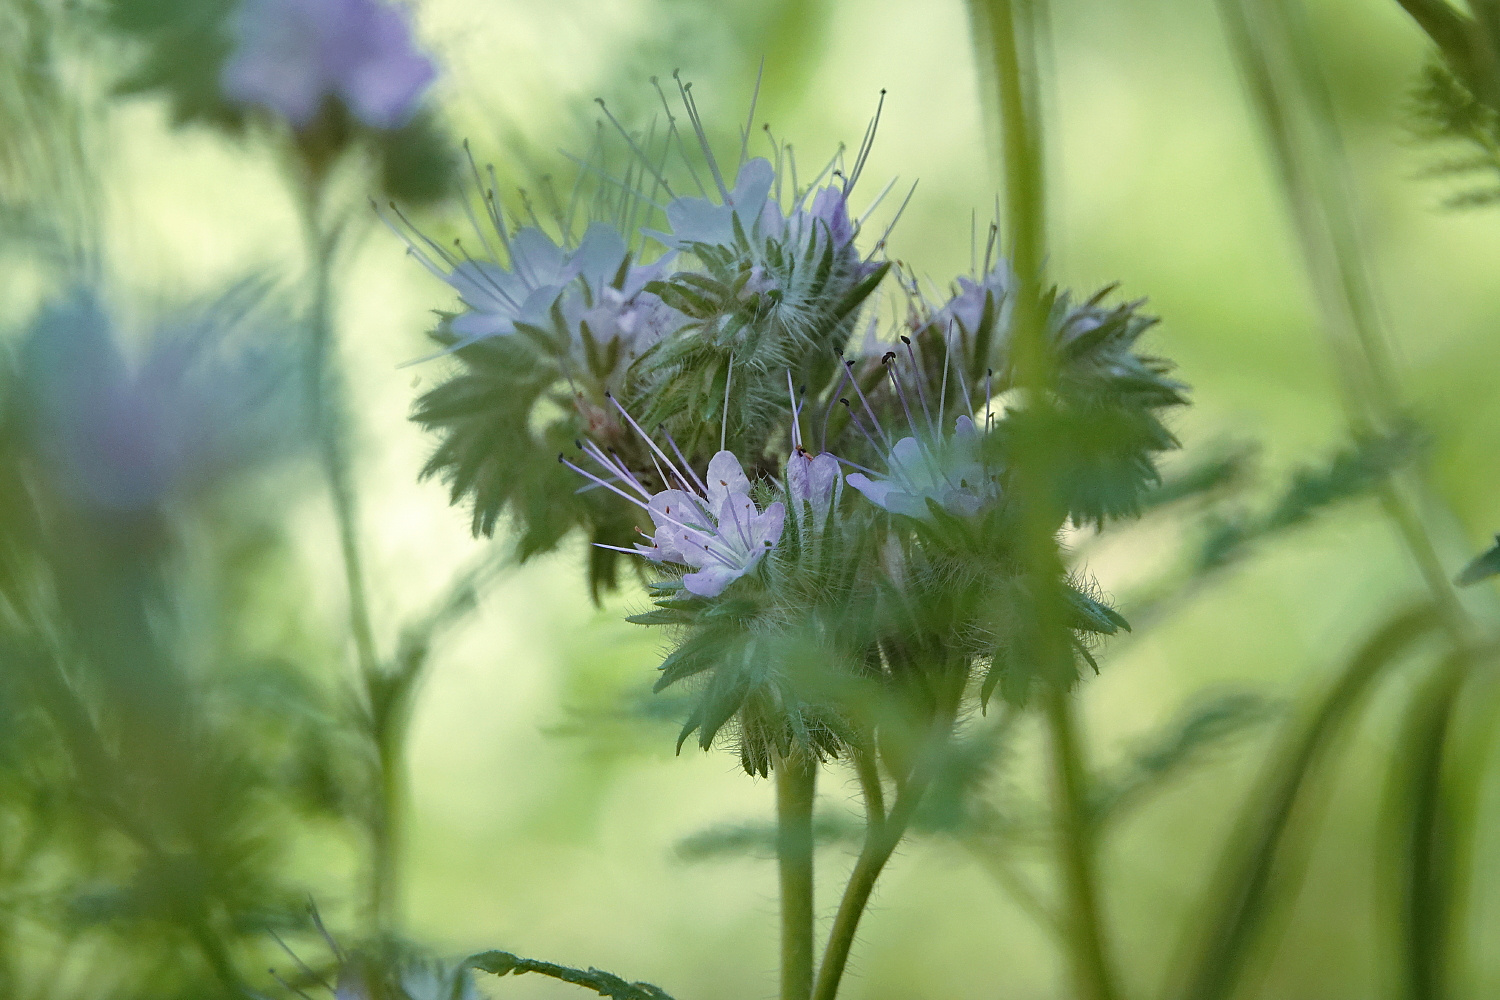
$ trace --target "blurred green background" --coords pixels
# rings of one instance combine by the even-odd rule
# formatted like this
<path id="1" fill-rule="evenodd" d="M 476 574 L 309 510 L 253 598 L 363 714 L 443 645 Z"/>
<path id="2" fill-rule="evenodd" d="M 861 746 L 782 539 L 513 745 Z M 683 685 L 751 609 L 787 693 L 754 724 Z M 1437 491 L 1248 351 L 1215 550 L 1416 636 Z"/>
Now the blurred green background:
<path id="1" fill-rule="evenodd" d="M 656 636 L 621 619 L 645 601 L 630 593 L 593 608 L 580 585 L 583 550 L 578 546 L 503 573 L 472 618 L 439 645 L 415 702 L 403 883 L 405 932 L 445 954 L 495 947 L 660 983 L 678 997 L 751 1000 L 775 994 L 775 869 L 765 856 L 685 861 L 675 847 L 699 830 L 771 816 L 772 785 L 743 776 L 730 754 L 671 753 L 673 725 L 629 717 L 622 707 L 649 682 L 660 652 Z M 1152 340 L 1194 390 L 1175 427 L 1188 452 L 1252 442 L 1266 493 L 1295 465 L 1321 457 L 1345 439 L 1326 343 L 1267 157 L 1212 5 L 1202 0 L 1057 0 L 1052 4 L 1048 150 L 1054 278 L 1084 291 L 1115 281 L 1164 320 Z M 869 176 L 921 181 L 888 250 L 937 282 L 969 267 L 971 212 L 988 219 L 997 189 L 965 6 L 956 2 L 696 2 L 692 0 L 425 0 L 416 10 L 421 38 L 442 68 L 434 97 L 447 128 L 510 173 L 564 168 L 557 151 L 586 145 L 599 95 L 624 108 L 647 107 L 650 76 L 681 67 L 712 121 L 739 122 L 765 57 L 760 117 L 816 160 L 837 141 L 856 145 L 883 87 L 888 91 Z M 1311 27 L 1347 140 L 1364 241 L 1413 405 L 1433 437 L 1432 469 L 1461 522 L 1449 527 L 1476 552 L 1500 522 L 1500 336 L 1500 215 L 1441 211 L 1442 185 L 1419 177 L 1434 155 L 1409 139 L 1409 98 L 1426 42 L 1393 2 L 1310 0 Z M 1259 550 L 1144 631 L 1106 646 L 1084 699 L 1092 759 L 1106 767 L 1208 691 L 1242 688 L 1285 699 L 1310 691 L 1380 616 L 1420 583 L 1374 501 L 1358 500 Z M 121 296 L 139 304 L 211 291 L 250 266 L 295 278 L 302 265 L 294 209 L 264 148 L 199 127 L 174 128 L 160 98 L 110 99 L 109 76 L 123 53 L 83 39 L 64 79 L 86 114 L 99 177 L 102 256 Z M 451 292 L 406 258 L 399 242 L 371 225 L 338 285 L 338 349 L 350 379 L 363 528 L 376 626 L 385 645 L 481 547 L 438 483 L 416 480 L 431 444 L 406 416 L 434 371 L 402 364 L 426 353 L 430 310 L 451 305 Z M 861 928 L 846 993 L 852 1000 L 1063 996 L 1067 985 L 1054 943 L 961 846 L 943 838 L 917 838 L 900 849 Z M 1305 887 L 1244 986 L 1244 997 L 1329 999 L 1384 996 L 1393 949 L 1375 915 L 1375 819 L 1394 714 L 1377 708 L 1362 725 L 1348 764 L 1324 785 Z M 1104 872 L 1108 917 L 1131 993 L 1156 989 L 1264 747 L 1256 737 L 1223 748 L 1133 812 L 1109 839 Z M 338 672 L 344 588 L 326 502 L 310 477 L 292 473 L 243 499 L 275 510 L 285 549 L 249 573 L 263 599 L 260 643 L 315 652 Z M 1500 991 L 1499 801 L 1490 782 L 1481 826 L 1472 997 Z M 1135 529 L 1087 553 L 1105 591 L 1123 597 L 1160 562 L 1170 526 Z M 319 906 L 338 911 L 338 874 L 354 863 L 340 837 L 310 835 L 293 866 L 320 886 Z M 22 327 L 47 285 L 18 266 L 1 282 L 5 326 Z M 566 997 L 573 987 L 529 978 L 482 983 L 494 997 Z M 1024 741 L 1010 772 L 1016 795 L 1034 794 L 1035 755 Z M 819 908 L 828 916 L 838 867 L 852 862 L 853 845 L 832 844 Z M 853 780 L 822 783 L 820 809 L 854 812 Z"/>

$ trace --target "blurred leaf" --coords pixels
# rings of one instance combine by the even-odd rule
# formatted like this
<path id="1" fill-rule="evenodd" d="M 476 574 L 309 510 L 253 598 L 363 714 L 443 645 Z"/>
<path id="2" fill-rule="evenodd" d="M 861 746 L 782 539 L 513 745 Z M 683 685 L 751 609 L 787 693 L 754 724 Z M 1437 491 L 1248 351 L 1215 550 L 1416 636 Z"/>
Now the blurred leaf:
<path id="1" fill-rule="evenodd" d="M 1500 574 L 1500 535 L 1496 536 L 1496 545 L 1486 552 L 1475 558 L 1457 575 L 1455 582 L 1460 586 L 1468 586 Z"/>
<path id="2" fill-rule="evenodd" d="M 1212 750 L 1273 718 L 1278 708 L 1259 695 L 1248 692 L 1230 692 L 1203 701 L 1185 711 L 1146 740 L 1143 746 L 1110 773 L 1098 776 L 1093 787 L 1092 810 L 1097 824 L 1115 820 L 1152 793 L 1202 762 Z"/>
<path id="3" fill-rule="evenodd" d="M 1216 569 L 1244 556 L 1253 543 L 1304 524 L 1326 508 L 1370 492 L 1395 471 L 1417 458 L 1425 439 L 1414 426 L 1409 425 L 1388 435 L 1362 437 L 1337 451 L 1319 465 L 1304 466 L 1293 473 L 1289 484 L 1269 509 L 1261 513 L 1245 513 L 1213 523 L 1197 557 L 1196 573 Z"/>
<path id="4" fill-rule="evenodd" d="M 224 98 L 219 81 L 221 67 L 232 49 L 226 23 L 234 7 L 234 0 L 105 0 L 105 23 L 137 46 L 135 67 L 118 84 L 121 94 L 140 94 L 159 90 L 169 103 L 173 120 L 178 124 L 205 123 L 237 133 L 245 124 L 244 111 Z"/>
<path id="5" fill-rule="evenodd" d="M 459 160 L 452 142 L 431 111 L 421 111 L 402 128 L 376 132 L 373 137 L 376 155 L 380 165 L 382 190 L 391 198 L 406 205 L 419 206 L 439 201 L 454 191 L 457 185 Z"/>
<path id="6" fill-rule="evenodd" d="M 675 853 L 680 860 L 691 863 L 721 860 L 748 856 L 760 859 L 775 859 L 778 833 L 776 823 L 767 821 L 748 822 L 716 825 L 683 838 L 675 847 Z M 833 815 L 819 815 L 814 818 L 812 830 L 815 845 L 857 844 L 865 833 L 864 823 L 858 816 L 840 813 Z"/>
<path id="7" fill-rule="evenodd" d="M 592 968 L 582 970 L 526 958 L 500 951 L 488 951 L 470 957 L 465 964 L 469 967 L 498 976 L 532 973 L 589 988 L 612 1000 L 671 1000 L 670 996 L 658 987 L 645 983 L 629 983 L 613 974 Z"/>

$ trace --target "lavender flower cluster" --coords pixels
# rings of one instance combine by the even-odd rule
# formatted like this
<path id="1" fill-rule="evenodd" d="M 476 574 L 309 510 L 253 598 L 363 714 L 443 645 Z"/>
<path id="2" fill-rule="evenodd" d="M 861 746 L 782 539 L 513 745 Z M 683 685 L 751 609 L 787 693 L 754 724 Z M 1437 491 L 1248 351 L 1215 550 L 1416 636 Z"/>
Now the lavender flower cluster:
<path id="1" fill-rule="evenodd" d="M 1040 507 L 1052 530 L 1129 514 L 1155 480 L 1155 455 L 1176 444 L 1158 416 L 1185 399 L 1166 362 L 1135 350 L 1151 321 L 1133 303 L 1105 306 L 1103 293 L 1075 306 L 1066 293 L 1049 292 L 1041 312 L 1057 378 L 1045 391 L 1022 385 L 1012 357 L 1020 283 L 990 237 L 982 268 L 935 295 L 884 257 L 886 231 L 861 250 L 866 224 L 885 192 L 857 217 L 850 205 L 870 154 L 874 123 L 851 164 L 836 155 L 811 182 L 798 184 L 794 150 L 770 139 L 770 156 L 750 156 L 747 128 L 732 176 L 714 153 L 690 87 L 679 82 L 677 106 L 663 99 L 666 127 L 630 133 L 605 111 L 633 158 L 629 169 L 588 193 L 550 199 L 548 224 L 527 198 L 522 223 L 505 212 L 493 172 L 473 169 L 478 207 L 467 212 L 473 236 L 441 244 L 397 213 L 388 220 L 416 257 L 460 298 L 434 331 L 447 377 L 419 401 L 415 418 L 440 436 L 427 472 L 446 478 L 454 500 L 473 504 L 475 531 L 489 533 L 508 511 L 524 556 L 552 548 L 576 527 L 589 535 L 594 594 L 618 584 L 618 560 L 636 558 L 657 606 L 631 620 L 673 628 L 678 640 L 662 667 L 658 688 L 695 678 L 699 696 L 682 732 L 709 747 L 721 732 L 734 732 L 745 768 L 762 774 L 792 755 L 838 756 L 860 737 L 851 686 L 889 691 L 980 671 L 982 691 L 1024 702 L 1036 683 L 1071 683 L 1019 654 L 1044 589 L 1063 610 L 1070 660 L 1090 662 L 1088 637 L 1124 626 L 1087 581 L 1051 570 L 1038 581 L 1023 552 L 1028 522 Z M 1051 453 L 1056 488 L 1043 504 L 1020 493 L 1019 458 L 1041 447 Z M 904 318 L 882 330 L 875 306 L 883 286 Z M 580 202 L 591 219 L 575 240 Z M 600 163 L 585 163 L 584 178 L 605 173 Z"/>

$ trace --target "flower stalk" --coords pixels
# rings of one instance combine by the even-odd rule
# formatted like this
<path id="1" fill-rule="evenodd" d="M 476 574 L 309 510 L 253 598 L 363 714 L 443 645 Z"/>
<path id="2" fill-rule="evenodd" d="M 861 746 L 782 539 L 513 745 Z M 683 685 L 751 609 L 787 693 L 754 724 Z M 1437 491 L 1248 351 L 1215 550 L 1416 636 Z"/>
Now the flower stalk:
<path id="1" fill-rule="evenodd" d="M 391 729 L 402 725 L 405 715 L 380 711 L 384 678 L 369 609 L 367 582 L 359 541 L 357 497 L 348 452 L 344 382 L 341 369 L 334 363 L 335 342 L 333 272 L 344 225 L 325 223 L 324 186 L 326 175 L 315 166 L 309 166 L 301 179 L 299 207 L 311 263 L 312 298 L 309 325 L 309 374 L 310 404 L 318 438 L 318 450 L 331 501 L 346 584 L 349 624 L 376 772 L 376 802 L 368 820 L 371 849 L 368 908 L 370 924 L 376 935 L 387 935 L 396 927 L 398 906 L 399 822 L 403 794 L 401 768 L 404 734 Z"/>
<path id="2" fill-rule="evenodd" d="M 777 763 L 775 770 L 778 821 L 777 842 L 781 905 L 781 1000 L 808 1000 L 813 986 L 814 960 L 814 844 L 812 825 L 816 790 L 817 762 L 801 756 L 784 758 Z"/>

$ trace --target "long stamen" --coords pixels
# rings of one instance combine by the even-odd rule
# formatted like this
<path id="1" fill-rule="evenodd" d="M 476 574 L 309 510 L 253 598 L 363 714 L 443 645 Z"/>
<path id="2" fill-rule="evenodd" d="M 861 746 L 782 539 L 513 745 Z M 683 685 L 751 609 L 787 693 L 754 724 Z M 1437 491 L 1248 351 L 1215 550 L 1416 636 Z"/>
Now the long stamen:
<path id="1" fill-rule="evenodd" d="M 924 384 L 926 380 L 925 366 L 919 364 L 910 338 L 902 335 L 901 340 L 905 346 L 913 368 L 913 379 L 916 385 L 918 398 L 928 424 L 930 431 L 936 432 L 930 407 L 926 398 Z"/>
<path id="2" fill-rule="evenodd" d="M 677 82 L 682 100 L 712 176 L 725 203 L 732 205 L 732 199 L 721 174 L 711 149 L 694 99 L 691 94 L 691 84 L 684 84 L 680 77 L 680 71 L 674 70 L 673 77 Z"/>
<path id="3" fill-rule="evenodd" d="M 987 369 L 986 374 L 986 382 L 985 391 L 986 395 L 985 404 L 985 429 L 987 433 L 990 430 L 991 422 L 991 401 L 993 397 L 992 383 L 993 373 L 993 369 Z"/>
<path id="4" fill-rule="evenodd" d="M 892 177 L 870 203 L 856 221 L 856 228 L 862 228 L 867 219 L 876 210 L 898 181 L 900 177 Z"/>
<path id="5" fill-rule="evenodd" d="M 671 434 L 663 428 L 662 432 L 672 449 L 674 454 L 693 479 L 700 492 L 706 495 L 708 491 L 706 486 L 693 467 L 686 459 Z"/>
<path id="6" fill-rule="evenodd" d="M 645 510 L 650 511 L 648 505 L 615 486 L 611 483 L 597 476 L 567 459 L 562 453 L 558 457 L 559 462 L 596 484 L 605 488 L 628 501 Z"/>
<path id="7" fill-rule="evenodd" d="M 787 377 L 788 390 L 792 411 L 792 425 L 791 430 L 793 447 L 795 451 L 803 451 L 802 437 L 800 427 L 800 408 L 793 387 L 792 373 L 789 368 L 786 373 Z"/>
<path id="8" fill-rule="evenodd" d="M 593 542 L 593 546 L 603 549 L 615 551 L 634 556 L 641 556 L 645 554 L 640 549 L 630 548 L 597 542 Z"/>
<path id="9" fill-rule="evenodd" d="M 498 196 L 499 186 L 496 171 L 493 164 L 488 164 L 486 170 L 488 176 L 490 180 L 490 186 L 485 195 L 485 200 L 492 219 L 495 223 L 496 232 L 506 252 L 508 259 L 513 261 L 515 256 L 508 230 L 504 222 L 503 212 L 500 205 Z"/>
<path id="10" fill-rule="evenodd" d="M 884 450 L 881 444 L 877 442 L 855 412 L 846 398 L 840 398 L 837 402 L 845 406 L 849 412 L 851 424 L 864 436 L 871 447 L 877 453 Z"/>
<path id="11" fill-rule="evenodd" d="M 620 189 L 627 195 L 637 195 L 654 208 L 660 211 L 665 211 L 666 206 L 654 200 L 647 198 L 625 181 L 610 174 L 606 171 L 565 151 L 561 151 L 563 155 L 583 170 Z"/>
<path id="12" fill-rule="evenodd" d="M 857 378 L 853 374 L 853 363 L 845 358 L 844 363 L 850 373 L 850 380 L 861 403 L 875 430 L 881 437 L 887 449 L 891 447 L 892 443 L 870 405 Z"/>
<path id="13" fill-rule="evenodd" d="M 839 381 L 832 391 L 821 429 L 820 440 L 820 451 L 827 451 L 827 434 L 833 408 L 839 400 L 839 394 L 843 387 L 845 381 L 849 376 L 848 369 L 841 366 L 841 373 Z"/>
<path id="14" fill-rule="evenodd" d="M 874 476 L 883 478 L 881 473 L 840 456 L 835 456 L 835 459 L 842 464 L 849 466 L 861 472 Z"/>
<path id="15" fill-rule="evenodd" d="M 946 392 L 948 381 L 948 375 L 951 350 L 945 338 L 943 342 L 944 351 L 943 372 L 940 390 L 940 398 L 938 410 L 938 419 L 941 423 L 946 420 Z"/>
<path id="16" fill-rule="evenodd" d="M 865 257 L 867 261 L 873 258 L 873 254 L 879 249 L 883 249 L 889 236 L 904 213 L 914 194 L 918 182 L 914 182 L 912 186 L 895 215 L 885 229 L 869 255 Z"/>
<path id="17" fill-rule="evenodd" d="M 889 375 L 913 435 L 920 440 L 924 433 L 915 423 L 902 382 L 897 372 L 895 352 L 887 352 L 882 358 L 882 363 Z"/>
<path id="18" fill-rule="evenodd" d="M 657 92 L 668 119 L 670 132 L 675 135 L 683 163 L 699 192 L 703 197 L 707 197 L 707 190 L 693 168 L 681 130 L 676 127 L 676 119 L 671 110 L 670 104 L 660 84 L 658 76 L 652 76 L 649 80 Z M 667 143 L 670 145 L 670 135 Z"/>
<path id="19" fill-rule="evenodd" d="M 687 479 L 676 467 L 665 453 L 629 414 L 612 393 L 606 391 L 605 396 L 615 407 L 641 438 L 647 443 L 651 450 L 661 457 L 681 482 L 687 483 Z"/>
<path id="20" fill-rule="evenodd" d="M 732 377 L 734 362 L 734 357 L 731 353 L 729 360 L 726 375 L 725 393 L 721 415 L 721 430 L 720 451 L 725 450 L 725 444 L 727 437 L 727 424 L 729 408 L 730 389 L 732 382 Z"/>
<path id="21" fill-rule="evenodd" d="M 652 164 L 646 153 L 642 150 L 629 133 L 607 107 L 603 98 L 596 96 L 595 101 L 600 107 L 606 117 L 625 140 L 632 151 L 639 159 L 643 167 L 650 172 L 669 196 L 675 197 L 668 182 Z"/>
<path id="22" fill-rule="evenodd" d="M 738 167 L 742 167 L 748 158 L 748 144 L 750 132 L 753 128 L 754 117 L 762 82 L 766 58 L 762 56 L 755 84 L 745 127 L 742 133 L 742 142 Z"/>
<path id="23" fill-rule="evenodd" d="M 973 406 L 972 396 L 967 386 L 963 371 L 963 365 L 959 362 L 954 362 L 954 369 L 959 381 L 959 387 L 971 420 L 972 422 L 976 416 Z M 949 332 L 951 332 L 954 321 L 949 320 Z M 948 339 L 945 335 L 945 344 Z"/>
<path id="24" fill-rule="evenodd" d="M 886 95 L 886 89 L 882 88 L 876 112 L 868 127 L 857 156 L 854 168 L 850 174 L 844 190 L 846 195 L 852 190 L 863 170 L 872 149 Z"/>
<path id="25" fill-rule="evenodd" d="M 581 441 L 576 442 L 584 453 L 641 494 L 649 501 L 651 494 L 632 472 L 621 462 L 606 454 L 595 444 L 591 441 Z"/>

